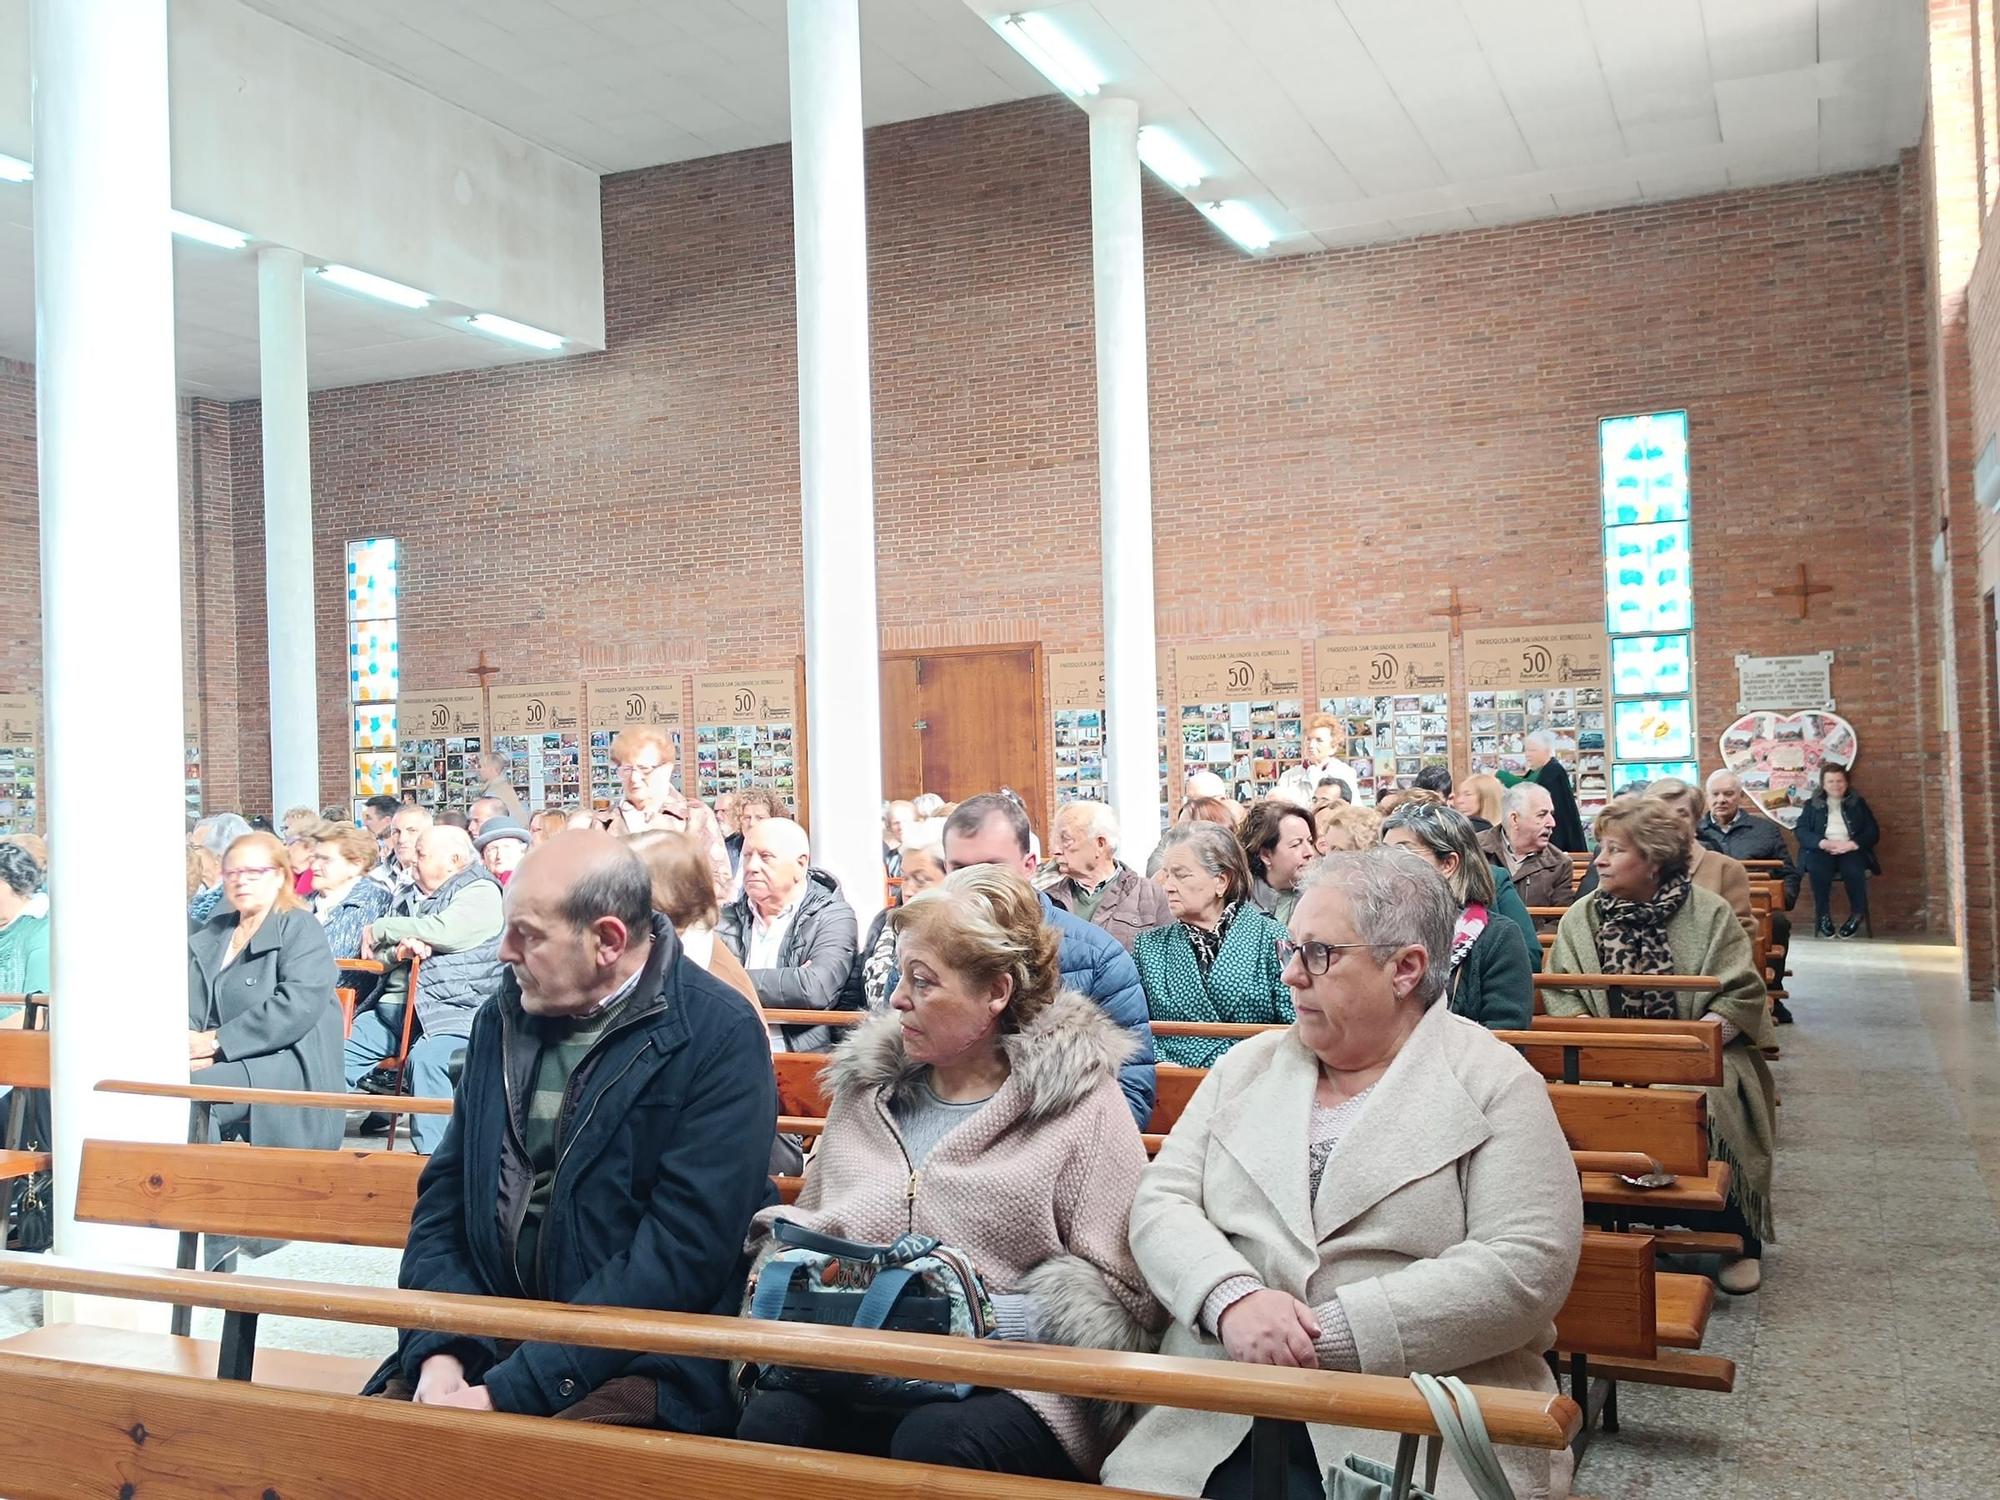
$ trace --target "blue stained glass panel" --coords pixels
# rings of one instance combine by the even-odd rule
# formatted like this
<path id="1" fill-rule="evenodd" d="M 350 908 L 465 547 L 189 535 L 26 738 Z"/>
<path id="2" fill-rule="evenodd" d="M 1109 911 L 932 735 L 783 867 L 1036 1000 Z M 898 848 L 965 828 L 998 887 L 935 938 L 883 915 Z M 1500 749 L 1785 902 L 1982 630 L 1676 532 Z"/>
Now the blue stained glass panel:
<path id="1" fill-rule="evenodd" d="M 400 677 L 397 625 L 394 620 L 354 621 L 349 628 L 350 643 L 347 665 L 350 681 L 350 699 L 354 704 L 389 703 L 397 697 Z"/>
<path id="2" fill-rule="evenodd" d="M 398 795 L 397 757 L 393 751 L 356 753 L 354 764 L 354 794 L 357 801 L 380 795 Z"/>
<path id="3" fill-rule="evenodd" d="M 1687 414 L 1685 410 L 1609 418 L 1600 422 L 1600 461 L 1604 526 L 1608 527 L 1689 519 L 1690 497 Z"/>
<path id="4" fill-rule="evenodd" d="M 1689 637 L 1682 635 L 1614 637 L 1611 642 L 1613 689 L 1615 696 L 1666 695 L 1687 694 L 1691 688 Z"/>
<path id="5" fill-rule="evenodd" d="M 374 538 L 348 543 L 346 585 L 349 620 L 395 620 L 398 606 L 398 547 L 394 538 Z"/>
<path id="6" fill-rule="evenodd" d="M 1634 782 L 1673 777 L 1692 785 L 1700 784 L 1699 766 L 1693 761 L 1625 764 L 1615 765 L 1613 773 L 1613 793 L 1621 792 Z"/>
<path id="7" fill-rule="evenodd" d="M 1685 522 L 1614 527 L 1605 531 L 1605 578 L 1607 630 L 1613 636 L 1689 630 L 1692 622 L 1690 526 Z"/>
<path id="8" fill-rule="evenodd" d="M 1685 758 L 1694 755 L 1694 744 L 1691 699 L 1686 698 L 1650 699 L 1615 703 L 1613 710 L 1613 734 L 1615 759 L 1619 762 Z"/>

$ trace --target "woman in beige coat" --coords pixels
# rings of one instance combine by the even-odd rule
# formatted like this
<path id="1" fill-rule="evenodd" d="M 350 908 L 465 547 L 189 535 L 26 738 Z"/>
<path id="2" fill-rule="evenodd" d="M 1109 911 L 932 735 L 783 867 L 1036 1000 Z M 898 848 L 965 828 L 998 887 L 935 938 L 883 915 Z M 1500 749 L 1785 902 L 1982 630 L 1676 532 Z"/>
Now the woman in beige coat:
<path id="1" fill-rule="evenodd" d="M 1210 1072 L 1142 1181 L 1132 1211 L 1132 1249 L 1146 1280 L 1172 1317 L 1161 1353 L 1385 1375 L 1456 1374 L 1472 1383 L 1554 1392 L 1544 1359 L 1581 1250 L 1582 1208 L 1577 1175 L 1542 1080 L 1511 1048 L 1440 1003 L 1457 906 L 1438 872 L 1396 849 L 1329 854 L 1309 872 L 1282 951 L 1297 1013 L 1295 1027 L 1238 1044 Z M 1106 1485 L 1221 1500 L 1252 1493 L 1247 1416 L 1150 1409 L 1103 1467 Z M 1288 1454 L 1292 1496 L 1320 1497 L 1324 1473 L 1354 1451 L 1393 1463 L 1397 1441 L 1391 1434 L 1316 1426 L 1296 1431 Z M 1506 1449 L 1502 1457 L 1519 1500 L 1567 1495 L 1568 1454 Z M 1439 1495 L 1469 1495 L 1457 1474 L 1440 1474 Z"/>
<path id="2" fill-rule="evenodd" d="M 820 1147 L 809 1163 L 797 1205 L 765 1209 L 752 1222 L 748 1247 L 761 1264 L 777 1247 L 771 1231 L 780 1219 L 835 1237 L 885 1245 L 908 1233 L 932 1237 L 968 1256 L 992 1296 L 996 1337 L 1129 1351 L 1150 1348 L 1163 1315 L 1147 1290 L 1127 1246 L 1127 1214 L 1146 1156 L 1117 1077 L 1133 1046 L 1131 1035 L 1084 995 L 1060 988 L 1059 937 L 1027 882 L 995 865 L 960 870 L 891 915 L 901 969 L 890 1010 L 857 1028 L 826 1070 L 831 1101 Z M 736 1434 L 746 1440 L 849 1451 L 1043 1478 L 1090 1479 L 1122 1429 L 1123 1409 L 1048 1393 L 985 1390 L 896 1412 L 860 1409 L 792 1390 L 758 1390 L 750 1396 Z"/>

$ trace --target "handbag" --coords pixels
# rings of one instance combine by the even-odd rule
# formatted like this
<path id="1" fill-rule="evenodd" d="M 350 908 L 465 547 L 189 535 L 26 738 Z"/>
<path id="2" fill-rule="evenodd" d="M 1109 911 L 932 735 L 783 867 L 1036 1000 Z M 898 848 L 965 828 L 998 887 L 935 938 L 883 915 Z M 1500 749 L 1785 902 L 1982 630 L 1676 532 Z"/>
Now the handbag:
<path id="1" fill-rule="evenodd" d="M 822 1235 L 782 1218 L 773 1224 L 773 1238 L 785 1247 L 760 1267 L 747 1299 L 750 1318 L 852 1328 L 984 1338 L 991 1332 L 995 1318 L 985 1286 L 966 1255 L 928 1236 L 908 1234 L 883 1247 Z M 859 1406 L 894 1410 L 940 1400 L 962 1400 L 974 1390 L 973 1385 L 771 1365 L 757 1366 L 750 1384 L 756 1390 L 791 1391 Z"/>
<path id="2" fill-rule="evenodd" d="M 1502 1468 L 1470 1388 L 1454 1376 L 1436 1377 L 1419 1373 L 1409 1377 L 1430 1406 L 1441 1436 L 1428 1439 L 1424 1486 L 1414 1484 L 1414 1437 L 1406 1439 L 1408 1469 L 1402 1470 L 1351 1452 L 1326 1477 L 1325 1500 L 1433 1500 L 1441 1447 L 1447 1449 L 1478 1500 L 1515 1500 L 1514 1492 Z"/>

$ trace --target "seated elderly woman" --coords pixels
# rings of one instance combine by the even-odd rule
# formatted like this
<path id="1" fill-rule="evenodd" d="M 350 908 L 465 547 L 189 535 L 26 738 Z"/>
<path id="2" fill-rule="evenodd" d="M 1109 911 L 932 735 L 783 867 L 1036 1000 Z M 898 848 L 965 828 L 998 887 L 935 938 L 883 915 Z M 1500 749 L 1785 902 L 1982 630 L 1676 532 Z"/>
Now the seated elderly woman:
<path id="1" fill-rule="evenodd" d="M 1744 1236 L 1746 1254 L 1723 1267 L 1718 1283 L 1733 1294 L 1755 1291 L 1761 1280 L 1761 1240 L 1772 1237 L 1771 1183 L 1775 1132 L 1775 1088 L 1760 1048 L 1773 1042 L 1764 986 L 1754 969 L 1751 943 L 1724 899 L 1690 880 L 1691 833 L 1686 821 L 1661 801 L 1624 796 L 1613 801 L 1596 819 L 1598 889 L 1573 904 L 1560 922 L 1546 972 L 1633 975 L 1635 984 L 1610 990 L 1545 989 L 1544 1008 L 1551 1016 L 1629 1016 L 1651 1019 L 1718 1017 L 1724 1024 L 1724 1083 L 1707 1091 L 1711 1150 L 1733 1166 L 1729 1202 L 1719 1226 Z M 1715 993 L 1647 989 L 1643 976 L 1668 973 L 1716 977 L 1722 987 Z"/>
<path id="2" fill-rule="evenodd" d="M 272 833 L 249 833 L 230 842 L 221 860 L 222 909 L 188 938 L 188 1061 L 195 1081 L 210 1086 L 324 1092 L 341 1090 L 341 1016 L 335 1001 L 336 970 L 324 931 L 293 889 L 284 844 Z M 338 1111 L 217 1105 L 213 1117 L 220 1134 L 261 1145 L 334 1149 L 340 1145 L 343 1121 Z"/>
<path id="3" fill-rule="evenodd" d="M 1372 808 L 1337 799 L 1314 807 L 1312 814 L 1315 834 L 1314 847 L 1320 857 L 1339 850 L 1353 851 L 1372 847 L 1380 842 L 1381 815 Z"/>
<path id="4" fill-rule="evenodd" d="M 859 948 L 857 961 L 850 970 L 843 1007 L 880 1012 L 887 1006 L 889 978 L 897 972 L 897 930 L 888 920 L 892 906 L 877 913 Z M 943 851 L 943 819 L 913 820 L 904 827 L 898 852 L 901 881 L 896 893 L 897 907 L 941 883 L 946 874 Z"/>
<path id="5" fill-rule="evenodd" d="M 1664 777 L 1650 781 L 1643 794 L 1646 799 L 1661 802 L 1685 824 L 1690 844 L 1688 874 L 1694 886 L 1714 892 L 1728 903 L 1736 919 L 1755 943 L 1756 923 L 1752 908 L 1748 872 L 1737 859 L 1701 844 L 1696 833 L 1706 812 L 1706 797 L 1701 788 L 1676 778 Z"/>
<path id="6" fill-rule="evenodd" d="M 195 879 L 193 870 L 198 867 L 199 881 L 189 898 L 188 917 L 191 930 L 200 927 L 223 905 L 224 893 L 220 872 L 224 852 L 235 839 L 251 832 L 249 821 L 236 813 L 223 813 L 200 819 L 190 830 L 187 841 L 191 856 L 191 881 Z"/>
<path id="7" fill-rule="evenodd" d="M 1315 833 L 1309 808 L 1273 796 L 1251 803 L 1237 833 L 1252 875 L 1251 898 L 1282 926 L 1287 922 L 1298 897 L 1298 881 L 1316 855 Z"/>
<path id="8" fill-rule="evenodd" d="M 1543 1081 L 1515 1051 L 1443 1004 L 1452 931 L 1461 906 L 1434 868 L 1397 848 L 1332 853 L 1310 872 L 1283 951 L 1298 1024 L 1237 1045 L 1196 1092 L 1141 1183 L 1132 1210 L 1131 1247 L 1148 1283 L 1172 1316 L 1161 1353 L 1402 1377 L 1415 1370 L 1546 1393 L 1556 1388 L 1544 1359 L 1581 1250 L 1582 1210 L 1578 1177 Z M 1103 1468 L 1106 1485 L 1221 1500 L 1252 1494 L 1248 1417 L 1157 1409 L 1147 1411 Z M 1393 1460 L 1393 1435 L 1316 1426 L 1293 1432 L 1289 1495 L 1319 1500 L 1326 1471 L 1351 1451 Z M 1502 1459 L 1518 1496 L 1566 1494 L 1568 1455 L 1505 1450 Z"/>
<path id="9" fill-rule="evenodd" d="M 761 1012 L 762 1006 L 748 973 L 726 946 L 715 939 L 720 912 L 713 888 L 712 872 L 706 848 L 690 835 L 671 829 L 648 829 L 629 836 L 627 843 L 646 865 L 651 882 L 653 907 L 671 923 L 688 957 L 715 978 L 730 986 Z"/>
<path id="10" fill-rule="evenodd" d="M 1001 1338 L 1131 1350 L 1148 1347 L 1163 1314 L 1148 1295 L 1127 1246 L 1127 1215 L 1146 1156 L 1117 1077 L 1131 1037 L 1084 995 L 1060 988 L 1058 930 L 1044 922 L 1039 897 L 1019 875 L 995 865 L 961 869 L 888 919 L 899 935 L 900 977 L 888 1014 L 867 1020 L 835 1054 L 826 1074 L 831 1099 L 825 1130 L 795 1206 L 766 1208 L 753 1219 L 748 1249 L 762 1261 L 776 1248 L 773 1225 L 783 1219 L 824 1234 L 884 1245 L 912 1231 L 964 1253 L 987 1285 Z M 865 1410 L 760 1381 L 743 1411 L 737 1437 L 1049 1478 L 1092 1478 L 1111 1442 L 1106 1413 L 1077 1398 L 990 1390 L 895 1411 Z"/>
<path id="11" fill-rule="evenodd" d="M 377 857 L 376 843 L 366 832 L 352 824 L 319 823 L 311 833 L 310 863 L 315 883 L 309 904 L 323 929 L 335 960 L 361 958 L 361 936 L 367 925 L 386 915 L 394 899 L 387 885 L 368 877 Z"/>
<path id="12" fill-rule="evenodd" d="M 1467 818 L 1447 806 L 1405 803 L 1383 825 L 1383 843 L 1402 847 L 1432 864 L 1443 877 L 1461 907 L 1454 928 L 1448 963 L 1449 1009 L 1493 1030 L 1522 1030 L 1532 1025 L 1534 972 L 1541 954 L 1533 923 L 1506 873 L 1490 867 Z"/>
<path id="13" fill-rule="evenodd" d="M 1172 827 L 1162 838 L 1160 879 L 1175 921 L 1138 934 L 1133 954 L 1153 1020 L 1283 1024 L 1293 1020 L 1290 992 L 1283 981 L 1276 946 L 1286 930 L 1249 900 L 1252 876 L 1240 842 L 1228 831 L 1210 822 Z M 1186 1067 L 1208 1067 L 1234 1044 L 1225 1039 L 1156 1035 L 1156 1052 L 1162 1061 Z"/>

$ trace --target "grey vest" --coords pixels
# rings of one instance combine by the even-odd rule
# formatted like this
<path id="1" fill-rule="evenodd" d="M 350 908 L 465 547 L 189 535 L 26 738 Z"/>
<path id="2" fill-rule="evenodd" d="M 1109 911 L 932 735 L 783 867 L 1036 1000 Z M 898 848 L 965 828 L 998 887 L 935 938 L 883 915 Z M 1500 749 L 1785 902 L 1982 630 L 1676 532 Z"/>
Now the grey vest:
<path id="1" fill-rule="evenodd" d="M 505 968 L 499 958 L 501 935 L 497 929 L 491 938 L 470 949 L 451 953 L 438 952 L 422 963 L 416 994 L 417 1019 L 426 1035 L 468 1035 L 474 1015 L 496 989 Z M 474 864 L 450 879 L 434 893 L 415 902 L 413 913 L 428 916 L 444 909 L 465 889 L 481 882 L 498 884 L 484 868 Z"/>

